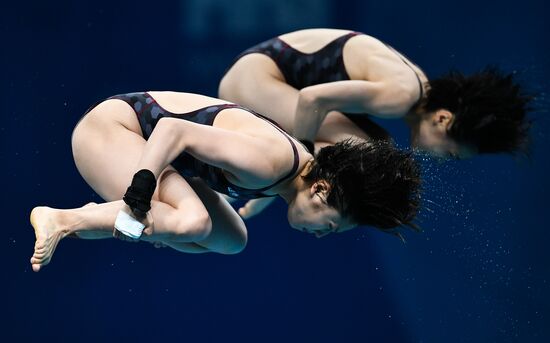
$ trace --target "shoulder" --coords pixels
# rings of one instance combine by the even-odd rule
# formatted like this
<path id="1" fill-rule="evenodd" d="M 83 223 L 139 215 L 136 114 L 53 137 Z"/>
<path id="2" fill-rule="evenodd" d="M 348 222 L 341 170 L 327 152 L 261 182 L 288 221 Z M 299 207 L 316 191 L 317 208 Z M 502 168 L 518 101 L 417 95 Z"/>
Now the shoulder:
<path id="1" fill-rule="evenodd" d="M 377 38 L 367 34 L 359 32 L 357 32 L 358 34 L 352 37 L 348 41 L 347 46 L 354 50 L 356 49 L 366 55 L 371 53 L 375 53 L 381 51 L 387 51 L 388 47 L 386 44 Z"/>

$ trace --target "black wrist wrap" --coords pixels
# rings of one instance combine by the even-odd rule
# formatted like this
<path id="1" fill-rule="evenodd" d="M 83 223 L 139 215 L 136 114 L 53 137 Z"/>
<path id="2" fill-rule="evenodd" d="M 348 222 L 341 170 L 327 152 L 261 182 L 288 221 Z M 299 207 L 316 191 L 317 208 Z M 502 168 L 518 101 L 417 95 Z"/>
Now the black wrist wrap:
<path id="1" fill-rule="evenodd" d="M 135 174 L 130 185 L 127 190 L 123 198 L 124 202 L 130 207 L 135 214 L 143 216 L 151 209 L 151 200 L 156 187 L 156 180 L 154 175 L 150 170 L 142 169 Z"/>
<path id="2" fill-rule="evenodd" d="M 314 143 L 310 141 L 306 140 L 300 140 L 300 141 L 306 148 L 310 154 L 314 155 Z"/>

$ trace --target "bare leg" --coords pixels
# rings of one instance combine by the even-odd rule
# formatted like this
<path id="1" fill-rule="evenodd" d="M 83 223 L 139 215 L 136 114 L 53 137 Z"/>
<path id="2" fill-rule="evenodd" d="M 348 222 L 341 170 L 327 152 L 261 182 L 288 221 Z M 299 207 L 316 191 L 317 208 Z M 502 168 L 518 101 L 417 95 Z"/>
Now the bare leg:
<path id="1" fill-rule="evenodd" d="M 205 239 L 194 242 L 186 242 L 167 240 L 159 241 L 162 243 L 180 252 L 193 253 L 198 253 L 213 252 L 225 254 L 237 254 L 245 248 L 247 241 L 247 232 L 243 220 L 235 211 L 227 201 L 225 196 L 214 191 L 201 181 L 197 179 L 188 180 L 190 185 L 206 207 L 212 222 L 212 229 L 209 235 Z"/>
<path id="2" fill-rule="evenodd" d="M 176 228 L 179 224 L 173 221 L 177 215 L 179 211 L 164 203 L 152 200 L 151 217 L 156 218 L 152 224 L 145 229 L 146 235 L 142 236 L 143 240 L 151 242 L 159 241 L 179 251 L 190 253 L 202 253 L 212 251 L 227 254 L 239 253 L 246 246 L 247 235 L 243 221 L 222 197 L 199 180 L 190 181 L 192 186 L 206 206 L 212 222 L 212 229 L 204 239 L 198 238 L 193 230 L 183 230 L 179 234 Z M 80 208 L 65 210 L 55 209 L 47 207 L 37 207 L 32 210 L 30 220 L 35 230 L 36 240 L 34 254 L 31 259 L 33 270 L 39 271 L 42 266 L 49 263 L 60 240 L 73 233 L 85 234 L 89 232 L 111 235 L 116 217 L 119 210 L 126 206 L 122 200 L 95 205 L 89 204 Z"/>
<path id="3" fill-rule="evenodd" d="M 157 247 L 166 246 L 170 247 L 178 251 L 188 253 L 198 253 L 215 252 L 227 254 L 232 254 L 240 252 L 245 247 L 247 240 L 247 234 L 244 223 L 227 201 L 227 196 L 214 192 L 201 181 L 196 179 L 188 181 L 190 185 L 200 198 L 205 205 L 212 221 L 212 231 L 208 238 L 200 242 L 188 242 L 176 241 L 164 238 L 156 239 L 153 237 L 143 239 L 153 243 Z M 112 238 L 112 231 L 90 230 L 78 231 L 75 234 L 80 238 L 89 239 Z M 85 207 L 96 205 L 95 203 L 88 203 Z M 275 198 L 267 198 L 271 201 Z M 223 242 L 223 244 L 215 243 L 217 242 Z"/>
<path id="4" fill-rule="evenodd" d="M 113 238 L 112 234 L 102 231 L 93 231 L 89 230 L 91 231 L 87 231 L 75 232 L 73 236 L 73 234 L 69 235 L 71 237 L 83 239 L 92 239 L 90 240 L 98 239 L 102 239 Z M 93 202 L 91 202 L 87 204 L 82 207 L 87 207 L 97 205 L 97 203 Z"/>
<path id="5" fill-rule="evenodd" d="M 45 207 L 35 207 L 31 213 L 31 223 L 34 228 L 36 237 L 35 252 L 31 260 L 35 271 L 39 271 L 41 266 L 49 263 L 59 241 L 68 235 L 74 233 L 101 232 L 105 235 L 112 235 L 115 220 L 119 210 L 126 206 L 123 201 L 115 201 L 101 204 L 66 210 L 62 210 Z M 157 201 L 152 201 L 151 216 L 155 218 L 154 228 L 147 228 L 149 235 L 144 235 L 142 239 L 148 241 L 175 241 L 190 242 L 199 239 L 192 230 L 188 230 L 177 228 L 184 222 L 177 218 L 178 214 L 176 209 Z"/>
<path id="6" fill-rule="evenodd" d="M 191 242 L 176 242 L 168 240 L 159 240 L 157 241 L 150 241 L 154 246 L 156 248 L 170 247 L 178 251 L 188 253 L 201 253 L 212 252 L 212 250 Z M 75 235 L 70 234 L 67 236 L 82 239 L 92 240 L 99 239 L 106 239 L 113 238 L 112 232 L 97 230 L 86 230 L 84 231 L 78 231 L 73 234 Z M 91 202 L 82 207 L 87 207 L 97 205 L 96 203 Z"/>
<path id="7" fill-rule="evenodd" d="M 286 83 L 283 76 L 277 66 L 269 57 L 259 54 L 249 54 L 238 60 L 229 70 L 220 82 L 218 94 L 220 98 L 240 104 L 268 117 L 277 122 L 286 131 L 291 134 L 293 133 L 295 112 L 299 96 L 299 91 Z"/>
<path id="8" fill-rule="evenodd" d="M 191 254 L 214 252 L 214 251 L 210 249 L 193 242 L 180 242 L 168 240 L 158 240 L 152 241 L 151 239 L 150 243 L 156 248 L 163 248 L 168 247 L 172 248 L 177 251 L 187 253 L 193 253 Z M 113 238 L 112 232 L 93 230 L 95 231 L 80 231 L 75 233 L 75 235 L 67 235 L 71 237 L 88 240 L 104 239 L 108 239 Z"/>

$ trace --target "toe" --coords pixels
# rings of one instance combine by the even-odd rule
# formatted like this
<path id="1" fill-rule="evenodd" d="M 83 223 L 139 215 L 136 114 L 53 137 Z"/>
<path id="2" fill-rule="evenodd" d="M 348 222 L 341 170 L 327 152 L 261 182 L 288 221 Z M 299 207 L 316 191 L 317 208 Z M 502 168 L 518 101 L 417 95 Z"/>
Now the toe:
<path id="1" fill-rule="evenodd" d="M 34 258 L 40 259 L 44 257 L 45 253 L 45 251 L 43 250 L 35 250 L 33 255 L 33 259 Z"/>
<path id="2" fill-rule="evenodd" d="M 34 264 L 40 264 L 44 261 L 44 257 L 42 256 L 33 255 L 31 259 L 31 263 Z"/>

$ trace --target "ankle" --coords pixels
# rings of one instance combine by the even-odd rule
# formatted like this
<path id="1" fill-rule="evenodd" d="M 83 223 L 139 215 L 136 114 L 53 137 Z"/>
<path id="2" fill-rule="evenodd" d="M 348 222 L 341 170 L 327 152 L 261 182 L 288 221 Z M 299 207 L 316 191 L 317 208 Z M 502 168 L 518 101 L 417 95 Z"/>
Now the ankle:
<path id="1" fill-rule="evenodd" d="M 56 231 L 61 232 L 66 235 L 70 234 L 75 233 L 79 230 L 80 224 L 82 220 L 81 216 L 72 210 L 55 210 L 53 215 L 53 219 L 56 224 Z"/>

